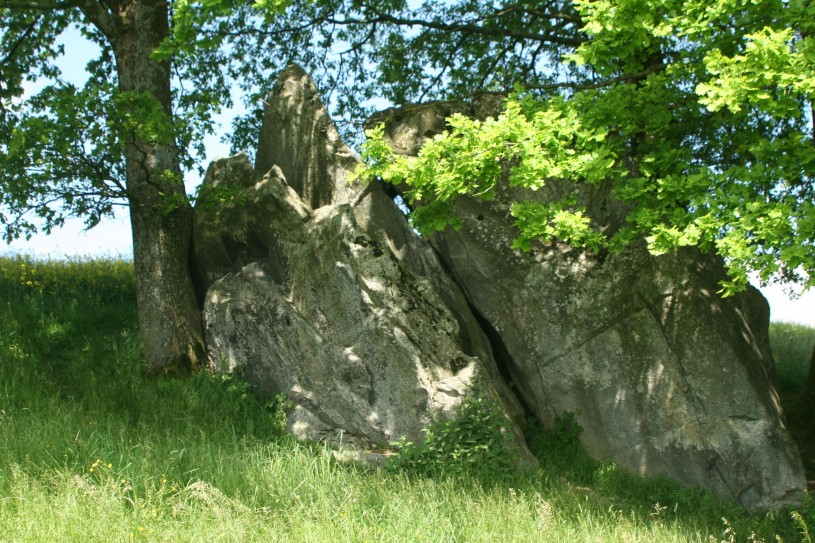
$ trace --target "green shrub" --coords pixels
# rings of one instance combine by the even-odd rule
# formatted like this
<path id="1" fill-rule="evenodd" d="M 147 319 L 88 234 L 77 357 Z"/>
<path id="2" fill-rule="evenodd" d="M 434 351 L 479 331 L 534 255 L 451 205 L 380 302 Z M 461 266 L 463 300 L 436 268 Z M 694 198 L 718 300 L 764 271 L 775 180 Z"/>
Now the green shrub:
<path id="1" fill-rule="evenodd" d="M 470 395 L 463 400 L 452 419 L 435 419 L 423 431 L 425 435 L 423 441 L 416 443 L 408 441 L 404 437 L 394 444 L 396 451 L 389 460 L 388 467 L 423 475 L 435 475 L 457 473 L 478 473 L 494 475 L 511 472 L 517 459 L 517 454 L 510 442 L 508 423 L 502 411 L 495 401 L 487 397 L 475 386 Z"/>

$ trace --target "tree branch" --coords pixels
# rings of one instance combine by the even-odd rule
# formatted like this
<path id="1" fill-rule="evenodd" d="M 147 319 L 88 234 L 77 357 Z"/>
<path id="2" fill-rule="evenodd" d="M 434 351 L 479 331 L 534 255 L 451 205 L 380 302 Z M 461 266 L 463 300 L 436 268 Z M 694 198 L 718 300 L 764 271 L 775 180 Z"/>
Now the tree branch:
<path id="1" fill-rule="evenodd" d="M 51 2 L 41 1 L 7 0 L 0 0 L 0 9 L 21 10 L 51 11 L 58 10 L 65 10 L 78 7 L 78 2 L 75 0 L 66 0 L 61 2 L 56 0 Z"/>
<path id="2" fill-rule="evenodd" d="M 541 85 L 528 85 L 527 89 L 542 90 L 572 89 L 577 91 L 586 90 L 593 90 L 608 87 L 618 83 L 629 83 L 641 81 L 651 74 L 662 72 L 668 67 L 663 64 L 657 64 L 648 67 L 638 72 L 624 74 L 592 83 L 582 83 L 570 82 L 556 83 Z"/>
<path id="3" fill-rule="evenodd" d="M 10 62 L 21 45 L 28 40 L 31 35 L 34 31 L 42 16 L 37 16 L 37 18 L 32 22 L 12 45 L 8 48 L 8 52 L 3 59 L 0 59 L 0 66 L 4 65 Z M 0 68 L 0 74 L 2 74 L 2 68 Z M 2 90 L 2 84 L 0 84 L 0 90 Z"/>
<path id="4" fill-rule="evenodd" d="M 108 37 L 115 35 L 120 29 L 120 22 L 116 16 L 104 7 L 103 3 L 95 0 L 55 0 L 49 1 L 27 0 L 0 0 L 0 9 L 38 11 L 61 11 L 73 9 L 80 9 L 87 18 L 89 22 L 96 26 Z"/>
<path id="5" fill-rule="evenodd" d="M 576 47 L 582 44 L 582 40 L 547 34 L 540 34 L 502 28 L 491 29 L 471 24 L 451 24 L 422 19 L 396 17 L 388 14 L 378 13 L 375 17 L 367 19 L 354 19 L 350 18 L 338 19 L 331 17 L 326 18 L 326 22 L 339 25 L 345 25 L 387 23 L 399 26 L 414 26 L 447 32 L 458 32 L 483 35 L 488 37 L 511 38 L 551 43 Z"/>
<path id="6" fill-rule="evenodd" d="M 107 9 L 99 2 L 95 0 L 71 0 L 83 13 L 90 23 L 97 27 L 108 39 L 112 44 L 112 40 L 121 30 L 122 22 L 112 12 Z"/>

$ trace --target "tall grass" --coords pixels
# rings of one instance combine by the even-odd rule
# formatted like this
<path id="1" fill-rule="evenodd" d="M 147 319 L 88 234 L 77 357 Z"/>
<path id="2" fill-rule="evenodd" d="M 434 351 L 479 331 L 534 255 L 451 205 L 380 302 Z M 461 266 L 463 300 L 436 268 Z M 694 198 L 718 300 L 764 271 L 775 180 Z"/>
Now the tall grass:
<path id="1" fill-rule="evenodd" d="M 542 439 L 533 440 L 543 467 L 533 475 L 505 473 L 426 477 L 339 464 L 319 446 L 299 444 L 282 433 L 276 409 L 241 382 L 202 373 L 183 380 L 146 378 L 137 331 L 131 265 L 115 261 L 41 262 L 23 258 L 0 258 L 0 541 L 168 541 L 416 542 L 571 541 L 631 542 L 728 541 L 767 540 L 802 541 L 789 512 L 751 513 L 736 505 L 663 480 L 646 480 L 623 473 L 613 465 L 594 462 L 575 448 Z M 815 525 L 811 498 L 802 512 L 810 526 Z"/>
<path id="2" fill-rule="evenodd" d="M 770 328 L 771 346 L 776 364 L 780 389 L 783 394 L 793 394 L 799 392 L 807 379 L 812 353 L 815 346 L 815 329 L 804 325 L 791 323 L 771 323 Z"/>

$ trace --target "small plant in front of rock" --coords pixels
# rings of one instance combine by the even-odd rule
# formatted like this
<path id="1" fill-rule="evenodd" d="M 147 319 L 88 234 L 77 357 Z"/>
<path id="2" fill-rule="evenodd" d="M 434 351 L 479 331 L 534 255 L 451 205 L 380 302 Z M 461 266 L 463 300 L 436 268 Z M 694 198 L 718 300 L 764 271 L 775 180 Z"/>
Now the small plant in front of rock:
<path id="1" fill-rule="evenodd" d="M 277 428 L 281 435 L 286 433 L 289 415 L 296 405 L 290 400 L 285 392 L 281 392 L 274 396 L 273 400 L 267 404 L 267 408 L 271 411 L 275 427 Z"/>
<path id="2" fill-rule="evenodd" d="M 473 388 L 469 396 L 462 401 L 452 419 L 435 419 L 423 431 L 425 435 L 423 441 L 416 443 L 403 438 L 393 444 L 396 452 L 390 457 L 387 468 L 397 470 L 405 470 L 412 473 L 429 476 L 456 473 L 489 473 L 493 475 L 511 472 L 518 456 L 511 443 L 509 424 L 499 405 L 477 388 Z"/>
<path id="3" fill-rule="evenodd" d="M 283 392 L 269 398 L 251 384 L 246 375 L 246 366 L 237 366 L 228 372 L 216 373 L 202 372 L 198 377 L 203 394 L 210 394 L 213 400 L 217 397 L 221 413 L 230 413 L 243 424 L 242 431 L 254 435 L 281 436 L 285 434 L 288 416 L 295 406 Z M 222 360 L 221 369 L 227 366 Z"/>
<path id="4" fill-rule="evenodd" d="M 530 449 L 538 456 L 572 458 L 581 448 L 579 437 L 583 429 L 577 420 L 577 414 L 573 412 L 565 412 L 555 419 L 551 428 L 547 428 L 536 418 L 532 418 L 527 421 L 524 429 Z"/>

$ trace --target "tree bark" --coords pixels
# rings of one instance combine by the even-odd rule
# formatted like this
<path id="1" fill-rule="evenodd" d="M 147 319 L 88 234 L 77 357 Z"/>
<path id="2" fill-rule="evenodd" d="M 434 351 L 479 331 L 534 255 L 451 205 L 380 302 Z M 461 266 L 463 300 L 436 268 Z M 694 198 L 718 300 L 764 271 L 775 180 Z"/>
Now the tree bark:
<path id="1" fill-rule="evenodd" d="M 133 242 L 138 312 L 149 374 L 177 373 L 197 369 L 203 362 L 205 353 L 201 315 L 195 298 L 189 267 L 189 256 L 192 227 L 192 210 L 184 188 L 179 155 L 174 136 L 150 135 L 149 129 L 126 127 L 126 174 Z M 119 89 L 122 93 L 138 93 L 156 100 L 168 123 L 172 122 L 171 72 L 169 62 L 156 60 L 150 56 L 154 50 L 169 33 L 168 6 L 166 0 L 121 0 L 108 4 L 116 7 L 111 11 L 103 10 L 108 19 L 101 19 L 83 8 L 86 14 L 107 37 L 112 46 L 117 66 Z M 92 2 L 98 11 L 101 2 Z"/>

